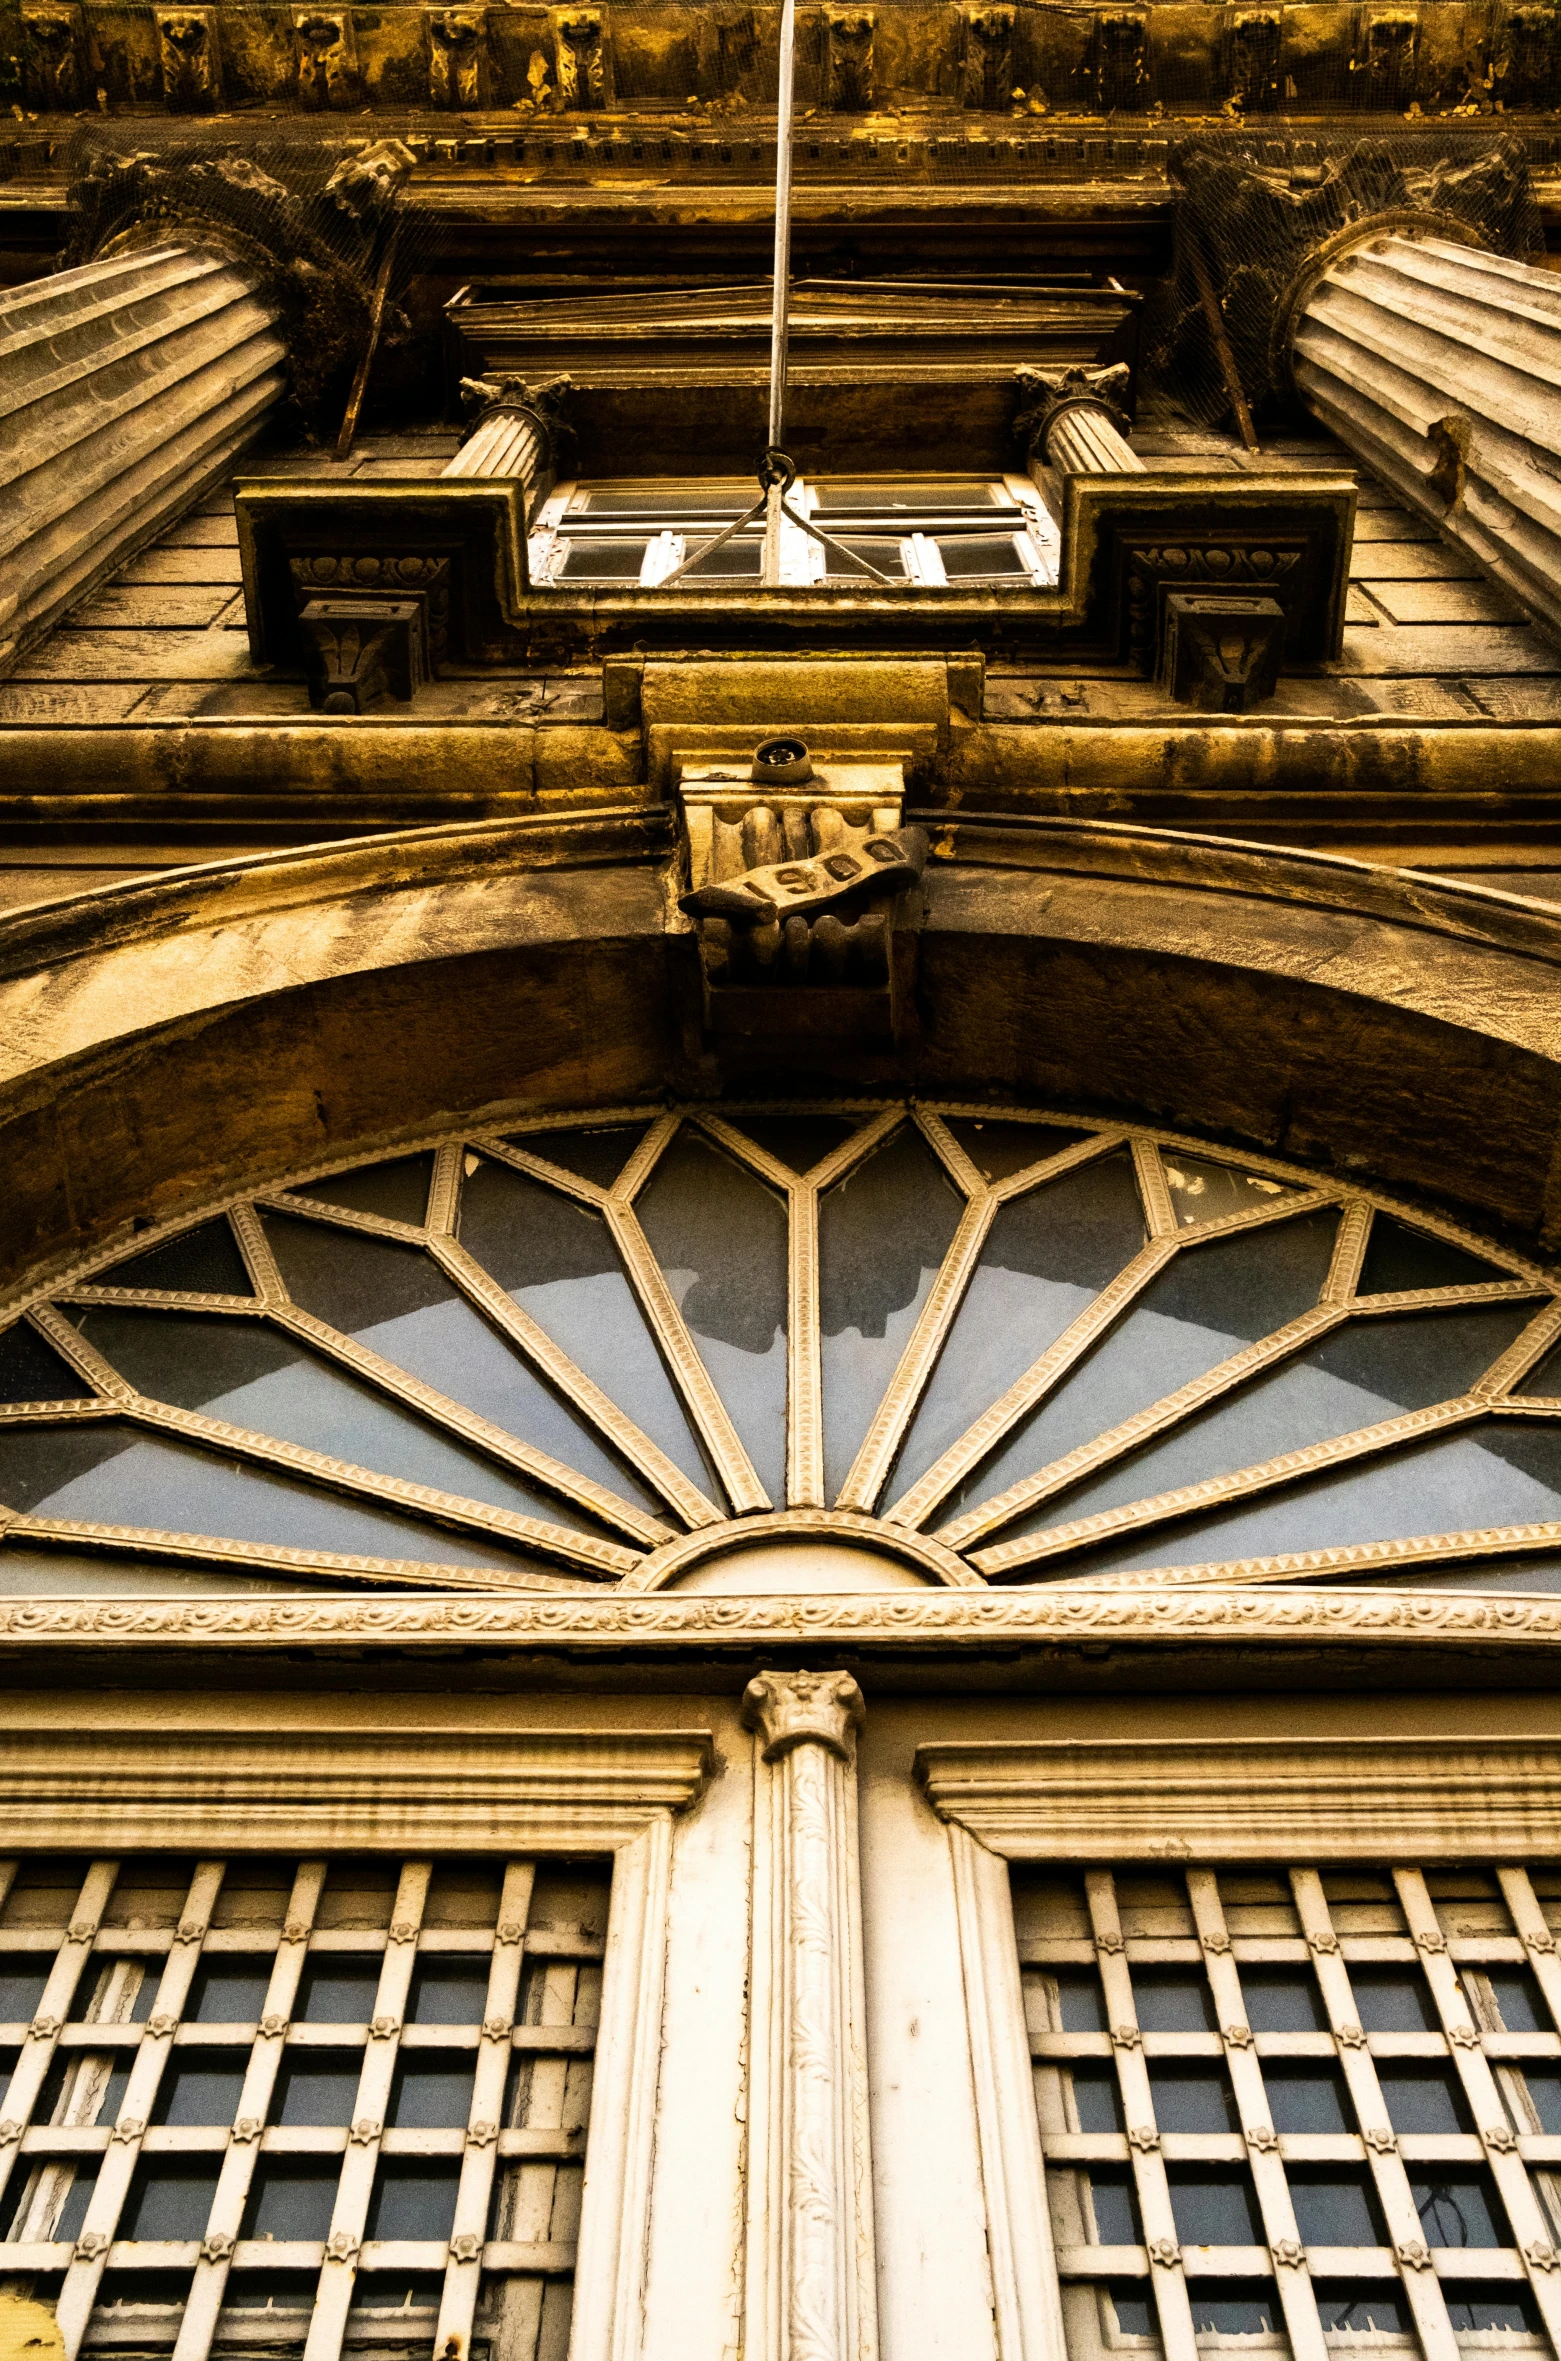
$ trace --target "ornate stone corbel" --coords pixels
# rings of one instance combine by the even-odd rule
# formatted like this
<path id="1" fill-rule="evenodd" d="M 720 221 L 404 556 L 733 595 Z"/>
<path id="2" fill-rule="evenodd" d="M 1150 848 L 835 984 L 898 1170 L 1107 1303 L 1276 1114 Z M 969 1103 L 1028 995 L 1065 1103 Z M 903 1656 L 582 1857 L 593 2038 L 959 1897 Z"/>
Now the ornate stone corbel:
<path id="1" fill-rule="evenodd" d="M 426 17 L 429 39 L 429 95 L 434 107 L 470 111 L 488 103 L 489 57 L 487 10 L 469 7 L 429 8 Z"/>
<path id="2" fill-rule="evenodd" d="M 752 2083 L 748 2195 L 747 2354 L 755 2361 L 855 2361 L 876 2350 L 876 2297 L 864 2023 L 854 1743 L 864 1715 L 860 1690 L 849 1674 L 762 1672 L 744 1693 L 743 1718 L 757 1736 L 752 1970 Z"/>
<path id="3" fill-rule="evenodd" d="M 1088 69 L 1096 105 L 1101 112 L 1126 111 L 1143 112 L 1148 85 L 1147 57 L 1148 11 L 1140 7 L 1111 7 L 1098 10 L 1093 18 Z"/>
<path id="4" fill-rule="evenodd" d="M 217 9 L 213 7 L 159 8 L 155 20 L 164 99 L 171 113 L 206 113 L 220 108 L 222 92 Z"/>
<path id="5" fill-rule="evenodd" d="M 825 50 L 824 69 L 825 104 L 833 111 L 856 113 L 869 112 L 875 103 L 874 58 L 875 12 L 869 9 L 828 8 L 825 12 L 824 29 Z"/>
<path id="6" fill-rule="evenodd" d="M 359 89 L 353 17 L 348 8 L 294 7 L 292 17 L 296 51 L 298 100 L 302 110 L 344 111 L 358 103 Z"/>
<path id="7" fill-rule="evenodd" d="M 331 713 L 362 713 L 383 695 L 408 703 L 428 679 L 424 606 L 421 598 L 397 598 L 371 594 L 309 600 L 298 618 L 313 709 Z"/>
<path id="8" fill-rule="evenodd" d="M 990 4 L 990 0 L 966 0 L 961 11 L 963 38 L 962 97 L 965 108 L 986 111 L 1006 110 L 1011 106 L 1015 79 L 1013 51 L 1014 9 L 1010 4 Z"/>
<path id="9" fill-rule="evenodd" d="M 608 13 L 603 6 L 550 8 L 549 13 L 559 108 L 569 112 L 602 111 L 613 102 Z"/>
<path id="10" fill-rule="evenodd" d="M 1287 622 L 1283 609 L 1273 597 L 1219 592 L 1197 593 L 1171 592 L 1166 597 L 1159 680 L 1176 702 L 1210 712 L 1242 712 L 1272 696 L 1277 690 Z"/>
<path id="11" fill-rule="evenodd" d="M 1225 49 L 1226 96 L 1246 114 L 1270 112 L 1278 107 L 1281 97 L 1283 18 L 1280 6 L 1233 6 L 1228 10 Z"/>
<path id="12" fill-rule="evenodd" d="M 81 11 L 77 5 L 58 4 L 58 0 L 28 0 L 21 12 L 23 36 L 23 88 L 30 103 L 40 111 L 76 111 L 84 102 L 84 87 L 81 66 Z"/>
<path id="13" fill-rule="evenodd" d="M 924 831 L 900 826 L 903 783 L 897 766 L 829 764 L 816 771 L 802 741 L 784 737 L 763 742 L 751 766 L 686 766 L 680 787 L 688 831 L 689 885 L 679 905 L 695 925 L 711 1030 L 805 1033 L 821 1023 L 826 1031 L 893 1033 L 909 981 L 897 952 L 896 916 L 919 880 L 929 851 Z"/>

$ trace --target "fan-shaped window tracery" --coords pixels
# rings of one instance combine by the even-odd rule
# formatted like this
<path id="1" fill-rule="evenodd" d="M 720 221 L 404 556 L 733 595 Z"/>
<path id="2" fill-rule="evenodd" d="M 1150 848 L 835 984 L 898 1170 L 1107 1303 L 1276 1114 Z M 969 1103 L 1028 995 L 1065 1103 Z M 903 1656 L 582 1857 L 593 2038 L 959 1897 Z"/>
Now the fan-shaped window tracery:
<path id="1" fill-rule="evenodd" d="M 656 1584 L 686 1538 L 771 1509 L 839 1510 L 930 1541 L 985 1583 L 1379 1579 L 1561 1587 L 1561 1303 L 1550 1275 L 1450 1224 L 1268 1160 L 1046 1111 L 861 1103 L 810 1108 L 639 1110 L 540 1119 L 498 1137 L 474 1133 L 258 1194 L 82 1271 L 0 1332 L 0 1583 L 14 1590 L 332 1583 L 482 1589 Z"/>

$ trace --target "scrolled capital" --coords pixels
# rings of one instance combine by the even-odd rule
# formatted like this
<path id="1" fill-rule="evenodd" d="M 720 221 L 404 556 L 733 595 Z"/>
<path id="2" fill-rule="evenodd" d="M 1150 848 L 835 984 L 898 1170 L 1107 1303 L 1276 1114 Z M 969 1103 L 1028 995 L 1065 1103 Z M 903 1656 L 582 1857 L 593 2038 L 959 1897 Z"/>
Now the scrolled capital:
<path id="1" fill-rule="evenodd" d="M 862 1694 L 853 1676 L 842 1672 L 814 1673 L 800 1670 L 792 1673 L 762 1672 L 749 1683 L 741 1703 L 744 1726 L 759 1733 L 765 1761 L 772 1763 L 802 1744 L 820 1744 L 849 1764 L 854 1758 L 855 1734 L 866 1716 Z"/>

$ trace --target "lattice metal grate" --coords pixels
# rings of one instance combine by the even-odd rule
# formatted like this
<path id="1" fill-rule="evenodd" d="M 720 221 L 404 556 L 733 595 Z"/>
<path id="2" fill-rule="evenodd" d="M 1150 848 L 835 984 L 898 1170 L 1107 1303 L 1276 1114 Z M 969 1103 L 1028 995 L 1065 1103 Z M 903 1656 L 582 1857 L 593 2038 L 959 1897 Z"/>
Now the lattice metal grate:
<path id="1" fill-rule="evenodd" d="M 10 2074 L 0 2112 L 0 2272 L 55 2303 L 68 2350 L 203 2356 L 251 2351 L 329 2361 L 344 2351 L 558 2361 L 565 2355 L 610 1876 L 609 1863 L 143 1860 L 0 1864 L 0 2055 Z"/>
<path id="2" fill-rule="evenodd" d="M 1036 2090 L 1072 2361 L 1110 2349 L 1158 2350 L 1178 2361 L 1213 2342 L 1267 2345 L 1309 2361 L 1345 2343 L 1413 2344 L 1431 2361 L 1486 2348 L 1553 2350 L 1561 2330 L 1561 1971 L 1552 1924 L 1561 1925 L 1561 1878 L 1521 1870 L 1359 1873 L 1297 1868 L 1278 1874 L 1212 1870 L 1012 1873 Z"/>

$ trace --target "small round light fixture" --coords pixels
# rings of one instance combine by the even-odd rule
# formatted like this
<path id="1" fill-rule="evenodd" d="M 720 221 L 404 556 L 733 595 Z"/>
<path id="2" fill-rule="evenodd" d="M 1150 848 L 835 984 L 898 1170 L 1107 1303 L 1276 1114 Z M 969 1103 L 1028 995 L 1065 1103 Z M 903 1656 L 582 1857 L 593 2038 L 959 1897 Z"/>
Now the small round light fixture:
<path id="1" fill-rule="evenodd" d="M 754 755 L 751 776 L 755 784 L 771 788 L 803 785 L 813 777 L 813 768 L 807 746 L 798 737 L 778 736 L 761 742 Z"/>

